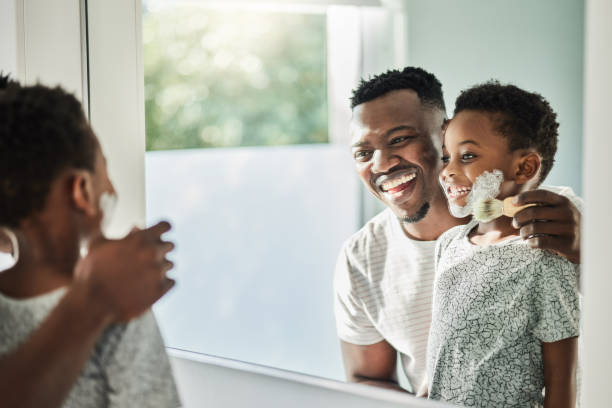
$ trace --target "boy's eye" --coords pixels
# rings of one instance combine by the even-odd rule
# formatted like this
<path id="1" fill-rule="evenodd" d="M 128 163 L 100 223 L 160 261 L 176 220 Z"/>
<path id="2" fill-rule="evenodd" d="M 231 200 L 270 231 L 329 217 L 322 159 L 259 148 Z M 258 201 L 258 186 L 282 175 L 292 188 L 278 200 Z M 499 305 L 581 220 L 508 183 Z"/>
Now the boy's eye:
<path id="1" fill-rule="evenodd" d="M 471 153 L 465 153 L 461 155 L 461 160 L 464 161 L 468 161 L 473 159 L 477 156 Z"/>
<path id="2" fill-rule="evenodd" d="M 441 157 L 441 161 L 445 164 L 449 164 L 448 163 L 450 159 L 451 158 L 447 155 L 445 155 Z"/>
<path id="3" fill-rule="evenodd" d="M 370 156 L 371 152 L 369 151 L 359 150 L 361 151 L 356 151 L 354 154 L 354 159 L 358 161 L 363 161 L 367 159 Z"/>

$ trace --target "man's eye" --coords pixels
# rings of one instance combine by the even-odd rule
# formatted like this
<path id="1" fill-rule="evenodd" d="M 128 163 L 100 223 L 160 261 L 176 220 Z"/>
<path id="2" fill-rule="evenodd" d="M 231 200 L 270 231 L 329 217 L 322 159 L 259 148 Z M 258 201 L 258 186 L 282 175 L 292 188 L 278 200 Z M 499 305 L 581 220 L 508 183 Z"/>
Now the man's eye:
<path id="1" fill-rule="evenodd" d="M 358 151 L 354 153 L 354 159 L 360 161 L 366 160 L 370 155 L 372 153 L 369 151 Z"/>
<path id="2" fill-rule="evenodd" d="M 390 143 L 391 145 L 403 142 L 403 141 L 414 138 L 414 136 L 403 136 L 399 137 L 396 137 L 392 139 L 391 139 Z"/>

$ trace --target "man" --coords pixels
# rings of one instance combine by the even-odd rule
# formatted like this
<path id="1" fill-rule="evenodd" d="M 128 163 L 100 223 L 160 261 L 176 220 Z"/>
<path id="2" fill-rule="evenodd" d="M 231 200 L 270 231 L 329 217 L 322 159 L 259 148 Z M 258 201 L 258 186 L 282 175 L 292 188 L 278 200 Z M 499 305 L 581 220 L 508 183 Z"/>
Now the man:
<path id="1" fill-rule="evenodd" d="M 161 339 L 149 310 L 150 306 L 173 286 L 174 282 L 165 276 L 172 265 L 165 257 L 174 245 L 161 239 L 161 235 L 169 230 L 169 224 L 162 223 L 143 231 L 136 230 L 120 241 L 107 241 L 101 233 L 100 225 L 105 213 L 103 196 L 113 196 L 114 190 L 107 176 L 104 159 L 96 138 L 85 119 L 78 101 L 61 90 L 37 86 L 24 88 L 0 77 L 0 225 L 10 228 L 3 232 L 2 247 L 16 255 L 16 264 L 0 274 L 0 332 L 0 392 L 2 405 L 16 407 L 59 406 L 65 402 L 71 406 L 128 406 L 135 405 L 178 406 L 178 399 Z M 79 253 L 83 246 L 90 248 L 88 255 L 79 261 Z"/>
<path id="2" fill-rule="evenodd" d="M 431 74 L 419 68 L 408 67 L 401 71 L 392 70 L 361 83 L 352 96 L 353 116 L 351 126 L 352 152 L 358 174 L 371 193 L 389 207 L 370 221 L 346 242 L 339 256 L 334 279 L 336 320 L 347 380 L 400 390 L 396 376 L 397 354 L 409 384 L 409 391 L 417 395 L 426 394 L 425 362 L 433 294 L 435 241 L 445 230 L 469 220 L 454 218 L 449 212 L 446 199 L 439 185 L 438 176 L 441 165 L 441 131 L 446 118 L 445 106 L 440 82 Z M 521 195 L 521 204 L 536 202 L 542 205 L 523 210 L 514 217 L 514 224 L 531 246 L 553 250 L 575 263 L 580 263 L 579 231 L 580 215 L 574 204 L 564 196 L 546 190 L 536 190 Z M 572 197 L 571 191 L 556 190 Z"/>

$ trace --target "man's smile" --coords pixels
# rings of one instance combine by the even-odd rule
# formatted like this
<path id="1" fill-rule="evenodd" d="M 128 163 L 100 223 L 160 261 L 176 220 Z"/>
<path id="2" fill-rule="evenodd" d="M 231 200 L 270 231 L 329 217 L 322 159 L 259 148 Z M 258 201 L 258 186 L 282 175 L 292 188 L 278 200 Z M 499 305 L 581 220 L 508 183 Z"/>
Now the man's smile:
<path id="1" fill-rule="evenodd" d="M 389 175 L 380 176 L 375 183 L 377 187 L 388 200 L 393 201 L 403 201 L 412 193 L 414 185 L 416 184 L 417 173 L 416 169 L 411 169 L 407 170 L 401 170 Z"/>

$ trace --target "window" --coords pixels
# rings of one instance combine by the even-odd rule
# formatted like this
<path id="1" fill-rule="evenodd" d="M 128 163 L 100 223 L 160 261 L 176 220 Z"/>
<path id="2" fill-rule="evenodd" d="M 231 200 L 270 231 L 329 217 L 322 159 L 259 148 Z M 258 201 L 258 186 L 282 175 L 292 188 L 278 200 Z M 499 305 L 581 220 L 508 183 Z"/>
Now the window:
<path id="1" fill-rule="evenodd" d="M 296 13 L 255 10 L 213 8 L 190 4 L 152 7 L 145 3 L 143 19 L 143 32 L 147 150 L 158 150 L 219 147 L 284 145 L 327 142 L 326 17 L 324 13 Z"/>
<path id="2" fill-rule="evenodd" d="M 327 8 L 226 8 L 200 4 L 155 1 L 143 3 L 143 57 L 145 80 L 146 166 L 146 202 L 148 222 L 168 217 L 174 225 L 173 240 L 177 243 L 175 272 L 180 286 L 155 307 L 168 346 L 287 369 L 330 378 L 343 379 L 342 368 L 333 315 L 332 278 L 336 258 L 343 241 L 359 227 L 359 190 L 347 144 L 330 143 L 328 117 Z"/>

